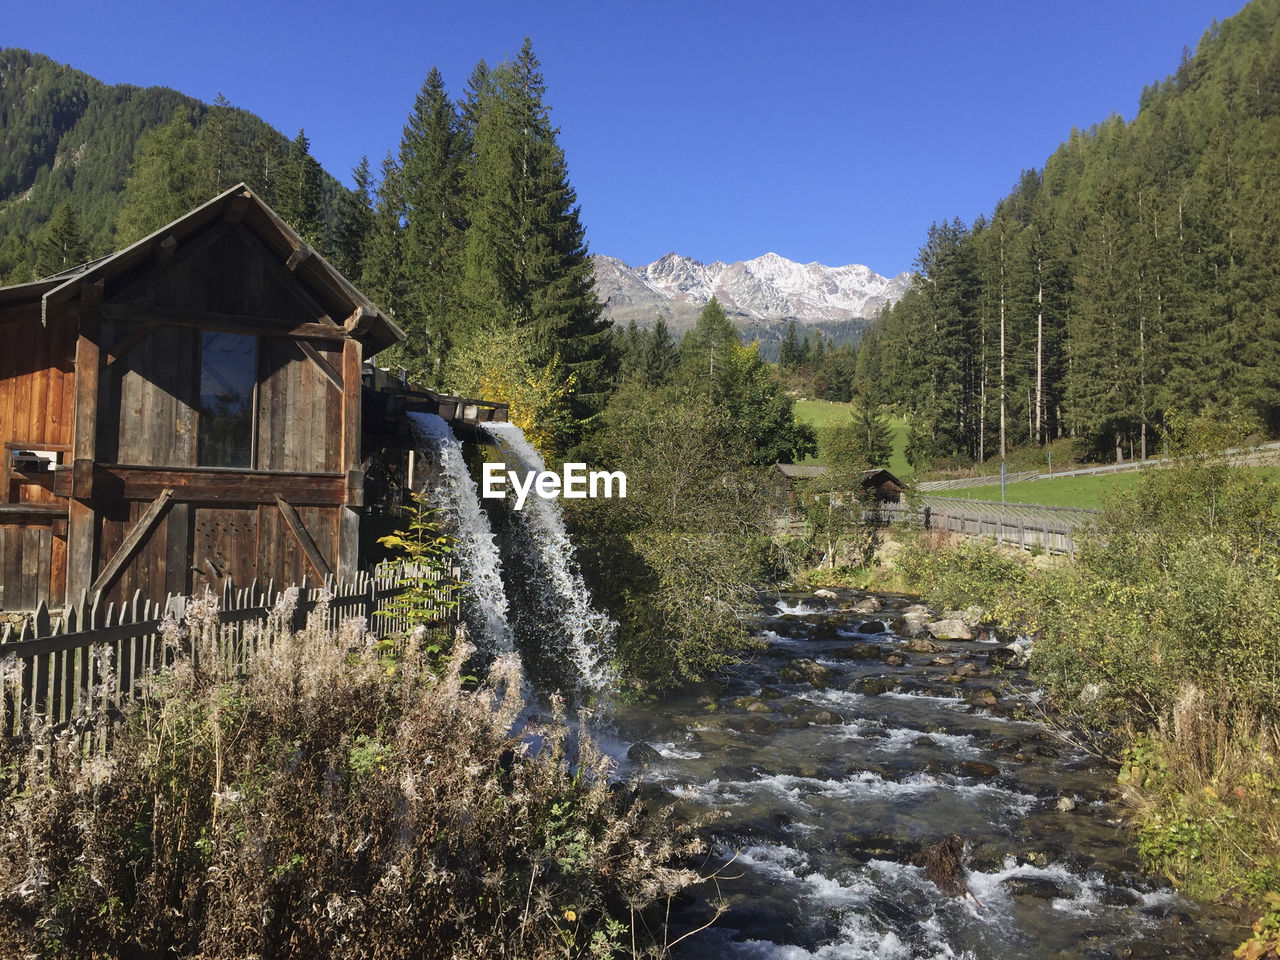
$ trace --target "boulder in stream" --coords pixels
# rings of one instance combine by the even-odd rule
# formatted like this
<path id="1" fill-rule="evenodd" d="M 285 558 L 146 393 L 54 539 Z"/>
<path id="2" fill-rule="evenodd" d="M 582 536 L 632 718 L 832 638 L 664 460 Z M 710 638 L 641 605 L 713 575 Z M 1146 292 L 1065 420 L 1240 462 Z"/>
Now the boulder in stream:
<path id="1" fill-rule="evenodd" d="M 926 624 L 925 628 L 935 639 L 944 640 L 954 640 L 965 641 L 974 639 L 974 633 L 970 626 L 961 620 L 952 618 L 941 620 Z"/>
<path id="2" fill-rule="evenodd" d="M 867 614 L 876 613 L 882 610 L 883 606 L 882 602 L 876 597 L 867 597 L 862 600 L 854 604 L 850 609 L 856 613 Z"/>
<path id="3" fill-rule="evenodd" d="M 657 749 L 642 741 L 633 744 L 627 751 L 627 757 L 632 763 L 643 766 L 661 762 L 663 758 Z"/>
<path id="4" fill-rule="evenodd" d="M 832 676 L 832 670 L 808 659 L 800 658 L 794 660 L 779 671 L 780 676 L 793 682 L 808 683 L 819 688 L 823 688 L 827 686 Z"/>
<path id="5" fill-rule="evenodd" d="M 828 600 L 834 600 L 838 599 L 837 594 L 830 590 L 825 588 L 816 590 L 813 595 L 815 597 Z"/>
<path id="6" fill-rule="evenodd" d="M 1054 879 L 1046 877 L 1022 876 L 1011 876 L 1001 881 L 1001 885 L 1005 891 L 1014 896 L 1022 896 L 1048 900 L 1068 898 L 1073 894 L 1064 884 Z"/>
<path id="7" fill-rule="evenodd" d="M 935 642 L 922 637 L 917 637 L 910 640 L 904 645 L 904 649 L 912 652 L 921 653 L 940 653 L 944 648 Z"/>

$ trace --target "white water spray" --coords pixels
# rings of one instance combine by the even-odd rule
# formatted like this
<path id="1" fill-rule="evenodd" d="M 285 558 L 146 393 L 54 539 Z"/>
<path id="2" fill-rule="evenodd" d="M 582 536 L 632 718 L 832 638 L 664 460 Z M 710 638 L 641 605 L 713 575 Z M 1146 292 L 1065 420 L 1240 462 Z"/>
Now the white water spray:
<path id="1" fill-rule="evenodd" d="M 513 636 L 508 620 L 508 602 L 502 578 L 501 559 L 488 518 L 481 507 L 476 485 L 469 472 L 459 442 L 446 422 L 436 414 L 408 413 L 408 419 L 416 440 L 423 449 L 434 452 L 442 468 L 442 483 L 432 489 L 433 504 L 447 510 L 456 520 L 459 556 L 466 585 L 465 592 L 472 596 L 484 643 L 490 653 L 501 654 L 513 651 Z"/>
<path id="2" fill-rule="evenodd" d="M 549 606 L 556 611 L 582 690 L 599 693 L 611 687 L 616 677 L 610 661 L 612 638 L 617 625 L 609 616 L 593 608 L 590 596 L 573 556 L 572 549 L 558 501 L 533 495 L 518 515 L 525 523 L 547 573 L 548 581 L 543 587 L 553 602 Z M 543 472 L 547 469 L 543 458 L 518 427 L 509 422 L 483 423 L 483 428 L 512 462 L 508 465 L 525 471 Z"/>

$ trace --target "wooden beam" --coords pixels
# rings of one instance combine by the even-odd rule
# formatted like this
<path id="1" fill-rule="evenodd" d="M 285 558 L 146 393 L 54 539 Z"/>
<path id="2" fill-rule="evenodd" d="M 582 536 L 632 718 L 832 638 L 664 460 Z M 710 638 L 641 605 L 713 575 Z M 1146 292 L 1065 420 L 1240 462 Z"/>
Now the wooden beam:
<path id="1" fill-rule="evenodd" d="M 362 332 L 371 321 L 375 319 L 377 315 L 374 309 L 366 305 L 359 305 L 344 321 L 343 326 L 346 331 L 353 334 Z"/>
<path id="2" fill-rule="evenodd" d="M 152 321 L 141 324 L 138 328 L 123 337 L 104 354 L 101 360 L 101 366 L 103 370 L 121 360 L 127 353 L 147 339 L 158 327 L 160 323 Z M 105 315 L 109 308 L 104 306 L 103 310 Z"/>
<path id="3" fill-rule="evenodd" d="M 66 519 L 68 515 L 68 508 L 66 504 L 0 503 L 0 525 L 17 524 L 50 525 L 55 519 Z"/>
<path id="4" fill-rule="evenodd" d="M 322 581 L 328 578 L 332 572 L 319 551 L 314 541 L 306 530 L 295 507 L 282 497 L 277 496 L 276 501 L 283 517 L 302 549 L 313 570 Z"/>
<path id="5" fill-rule="evenodd" d="M 92 469 L 92 486 L 96 499 L 105 502 L 150 500 L 168 488 L 173 488 L 176 501 L 191 503 L 240 504 L 273 504 L 278 494 L 298 506 L 342 506 L 345 501 L 346 478 L 342 474 L 274 471 L 245 471 L 207 468 L 157 467 L 93 464 Z"/>
<path id="6" fill-rule="evenodd" d="M 360 463 L 362 382 L 361 377 L 362 351 L 361 344 L 355 340 L 348 340 L 343 343 L 342 372 L 344 386 L 342 408 L 342 443 L 339 469 L 344 473 L 360 470 Z"/>
<path id="7" fill-rule="evenodd" d="M 298 345 L 306 356 L 320 371 L 334 388 L 343 393 L 343 377 L 332 366 L 307 340 L 298 340 Z"/>
<path id="8" fill-rule="evenodd" d="M 337 558 L 338 576 L 340 580 L 350 580 L 358 573 L 359 532 L 360 516 L 351 508 L 344 508 L 339 520 L 338 554 Z"/>
<path id="9" fill-rule="evenodd" d="M 75 358 L 75 391 L 72 446 L 73 470 L 73 494 L 76 494 L 75 470 L 78 465 L 82 473 L 86 469 L 80 464 L 88 464 L 90 471 L 90 489 L 80 491 L 82 502 L 72 501 L 69 511 L 67 566 L 67 597 L 76 596 L 87 590 L 93 580 L 96 561 L 97 519 L 91 505 L 87 502 L 91 495 L 91 466 L 96 454 L 97 411 L 99 389 L 100 335 L 103 281 L 82 285 L 80 289 L 79 326 Z"/>
<path id="10" fill-rule="evenodd" d="M 173 256 L 178 247 L 178 241 L 176 237 L 170 234 L 159 243 L 156 255 L 157 263 L 163 263 Z"/>
<path id="11" fill-rule="evenodd" d="M 163 516 L 166 508 L 173 496 L 174 490 L 166 489 L 145 510 L 113 556 L 107 562 L 90 588 L 91 595 L 107 588 L 113 583 L 132 559 Z"/>
<path id="12" fill-rule="evenodd" d="M 232 198 L 228 206 L 224 219 L 229 223 L 239 223 L 243 218 L 250 205 L 251 200 L 248 193 L 243 193 Z"/>
<path id="13" fill-rule="evenodd" d="M 305 261 L 311 257 L 313 252 L 307 244 L 303 243 L 292 252 L 286 261 L 285 266 L 291 272 L 295 272 Z"/>
<path id="14" fill-rule="evenodd" d="M 102 315 L 107 319 L 124 320 L 151 324 L 221 330 L 235 333 L 258 334 L 327 341 L 342 341 L 348 339 L 347 331 L 333 323 L 307 323 L 297 324 L 272 318 L 203 311 L 164 311 L 118 304 L 110 304 L 103 307 Z"/>

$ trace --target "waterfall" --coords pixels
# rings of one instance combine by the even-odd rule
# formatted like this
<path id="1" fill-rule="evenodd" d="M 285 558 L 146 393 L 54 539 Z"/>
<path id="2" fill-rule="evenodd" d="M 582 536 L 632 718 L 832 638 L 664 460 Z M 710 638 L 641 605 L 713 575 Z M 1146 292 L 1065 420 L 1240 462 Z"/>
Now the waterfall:
<path id="1" fill-rule="evenodd" d="M 539 596 L 538 608 L 554 620 L 547 639 L 560 641 L 573 668 L 579 688 L 585 693 L 602 693 L 612 686 L 615 676 L 610 660 L 612 639 L 617 624 L 607 615 L 595 609 L 575 560 L 558 501 L 544 498 L 532 493 L 517 516 L 534 548 L 540 580 L 536 586 Z M 537 472 L 546 470 L 544 459 L 517 426 L 507 423 L 495 422 L 482 425 L 507 459 L 508 469 Z"/>
<path id="2" fill-rule="evenodd" d="M 514 650 L 512 633 L 508 620 L 508 602 L 502 576 L 501 559 L 488 518 L 481 507 L 476 485 L 470 474 L 459 442 L 446 422 L 436 414 L 408 413 L 409 424 L 420 447 L 434 454 L 441 467 L 441 484 L 433 485 L 432 496 L 433 505 L 444 508 L 454 518 L 457 528 L 458 552 L 466 584 L 465 592 L 474 602 L 468 606 L 473 633 L 478 634 L 489 653 L 500 654 Z"/>

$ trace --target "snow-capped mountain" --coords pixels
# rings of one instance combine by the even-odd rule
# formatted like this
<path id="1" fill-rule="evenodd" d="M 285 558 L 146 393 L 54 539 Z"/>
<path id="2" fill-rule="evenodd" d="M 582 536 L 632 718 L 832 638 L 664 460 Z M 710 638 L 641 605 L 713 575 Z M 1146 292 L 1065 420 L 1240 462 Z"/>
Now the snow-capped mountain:
<path id="1" fill-rule="evenodd" d="M 624 323 L 632 319 L 646 327 L 661 315 L 675 331 L 690 328 L 702 307 L 714 294 L 738 324 L 792 318 L 807 324 L 870 318 L 884 305 L 900 298 L 911 283 L 908 272 L 888 279 L 859 264 L 831 268 L 819 263 L 799 264 L 772 252 L 748 261 L 706 264 L 671 252 L 651 264 L 634 268 L 615 258 L 594 255 L 596 292 L 607 303 L 606 312 L 614 321 Z"/>

